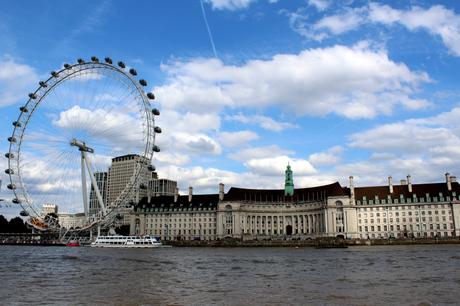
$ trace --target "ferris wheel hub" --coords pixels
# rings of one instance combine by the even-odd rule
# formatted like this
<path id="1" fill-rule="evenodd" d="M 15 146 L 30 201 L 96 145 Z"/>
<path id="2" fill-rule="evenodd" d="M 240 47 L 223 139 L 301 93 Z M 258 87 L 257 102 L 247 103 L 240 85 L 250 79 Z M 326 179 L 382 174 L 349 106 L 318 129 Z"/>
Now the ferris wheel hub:
<path id="1" fill-rule="evenodd" d="M 94 149 L 91 148 L 86 145 L 85 142 L 78 140 L 74 138 L 73 138 L 70 143 L 71 146 L 74 146 L 79 148 L 79 151 L 85 152 L 94 153 Z"/>

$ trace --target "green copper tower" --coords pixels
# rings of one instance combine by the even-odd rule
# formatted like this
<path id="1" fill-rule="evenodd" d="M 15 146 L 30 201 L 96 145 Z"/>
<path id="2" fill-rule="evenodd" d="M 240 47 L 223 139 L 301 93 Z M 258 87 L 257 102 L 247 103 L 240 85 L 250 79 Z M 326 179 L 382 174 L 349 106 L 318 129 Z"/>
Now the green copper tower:
<path id="1" fill-rule="evenodd" d="M 290 166 L 289 163 L 285 172 L 285 196 L 293 196 L 294 192 L 294 189 L 293 174 Z"/>

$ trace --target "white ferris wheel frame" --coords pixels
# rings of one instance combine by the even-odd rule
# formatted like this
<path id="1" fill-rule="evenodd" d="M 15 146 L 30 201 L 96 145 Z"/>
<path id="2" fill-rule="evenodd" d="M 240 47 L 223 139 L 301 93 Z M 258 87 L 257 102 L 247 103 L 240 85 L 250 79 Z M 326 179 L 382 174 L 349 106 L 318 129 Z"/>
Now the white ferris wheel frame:
<path id="1" fill-rule="evenodd" d="M 9 176 L 10 183 L 6 186 L 13 191 L 14 195 L 12 202 L 22 207 L 24 215 L 34 216 L 28 219 L 29 224 L 40 230 L 58 229 L 58 220 L 52 217 L 41 219 L 40 209 L 33 201 L 28 192 L 22 176 L 21 161 L 21 147 L 27 126 L 34 112 L 42 102 L 46 103 L 46 96 L 61 83 L 87 72 L 97 72 L 110 77 L 114 77 L 128 86 L 132 86 L 132 91 L 140 98 L 142 103 L 143 135 L 145 146 L 142 158 L 151 164 L 154 152 L 160 152 L 159 148 L 155 143 L 155 135 L 161 132 L 161 128 L 156 126 L 154 117 L 159 115 L 159 110 L 152 107 L 151 102 L 155 98 L 152 92 L 146 93 L 143 88 L 148 85 L 144 79 L 136 80 L 137 73 L 135 69 L 129 69 L 129 73 L 125 72 L 126 65 L 120 61 L 116 66 L 110 58 L 106 57 L 104 62 L 100 62 L 98 58 L 93 56 L 89 62 L 80 59 L 74 64 L 64 64 L 64 68 L 58 71 L 52 71 L 51 76 L 45 81 L 39 82 L 39 86 L 34 92 L 29 94 L 29 98 L 26 104 L 20 107 L 20 113 L 17 120 L 13 122 L 13 134 L 7 139 L 10 143 L 9 150 L 5 155 L 8 160 L 8 167 L 5 171 Z M 101 194 L 85 153 L 94 153 L 92 149 L 88 147 L 80 140 L 72 139 L 69 145 L 77 147 L 81 152 L 81 173 L 84 210 L 88 223 L 81 230 L 90 228 L 97 224 L 113 222 L 117 213 L 117 208 L 128 206 L 127 200 L 132 197 L 141 172 L 141 166 L 137 166 L 133 174 L 125 188 L 114 201 L 107 206 L 103 202 Z M 101 210 L 98 216 L 93 220 L 89 220 L 86 184 L 86 170 L 87 170 Z"/>

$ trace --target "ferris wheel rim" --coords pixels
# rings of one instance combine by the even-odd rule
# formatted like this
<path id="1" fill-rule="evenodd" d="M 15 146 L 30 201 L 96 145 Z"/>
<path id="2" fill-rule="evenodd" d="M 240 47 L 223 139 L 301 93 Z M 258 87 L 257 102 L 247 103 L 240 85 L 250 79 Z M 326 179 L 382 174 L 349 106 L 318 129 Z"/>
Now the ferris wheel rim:
<path id="1" fill-rule="evenodd" d="M 125 66 L 123 62 L 118 63 L 119 68 L 112 64 L 111 58 L 106 58 L 104 63 L 93 57 L 91 62 L 86 62 L 79 59 L 77 63 L 73 64 L 64 64 L 65 67 L 56 72 L 51 72 L 51 76 L 45 81 L 39 82 L 39 86 L 33 93 L 29 94 L 29 98 L 25 104 L 20 107 L 20 113 L 13 125 L 14 126 L 12 136 L 8 139 L 10 142 L 8 153 L 4 155 L 8 158 L 8 173 L 11 189 L 14 195 L 13 203 L 18 204 L 28 213 L 33 212 L 34 216 L 40 216 L 40 213 L 31 201 L 31 198 L 28 192 L 21 173 L 21 147 L 23 143 L 23 138 L 30 120 L 34 112 L 50 93 L 57 87 L 64 82 L 84 71 L 98 71 L 109 72 L 118 76 L 123 77 L 130 82 L 134 92 L 140 97 L 143 107 L 143 113 L 146 123 L 143 127 L 145 136 L 145 147 L 141 156 L 151 164 L 153 156 L 153 152 L 156 152 L 155 138 L 156 130 L 154 118 L 157 114 L 152 109 L 150 101 L 154 99 L 153 94 L 145 92 L 142 87 L 147 85 L 144 79 L 137 81 L 134 77 L 138 74 L 133 68 L 129 70 L 129 74 L 124 70 Z M 110 205 L 112 209 L 103 217 L 108 217 L 112 212 L 118 209 L 131 194 L 141 172 L 136 170 L 130 180 L 116 200 Z M 15 186 L 15 182 L 14 177 L 16 177 L 20 186 Z M 53 220 L 49 220 L 50 227 L 54 227 Z M 26 117 L 22 126 L 21 118 Z M 28 106 L 33 105 L 29 113 Z M 15 174 L 13 169 L 18 170 Z M 15 161 L 15 168 L 12 161 Z M 13 156 L 15 152 L 18 156 Z"/>

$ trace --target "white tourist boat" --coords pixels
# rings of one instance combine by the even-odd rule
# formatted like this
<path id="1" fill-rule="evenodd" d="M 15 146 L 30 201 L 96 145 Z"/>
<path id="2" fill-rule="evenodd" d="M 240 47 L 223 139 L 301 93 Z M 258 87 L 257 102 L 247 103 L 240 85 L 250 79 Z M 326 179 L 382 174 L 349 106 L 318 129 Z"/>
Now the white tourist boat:
<path id="1" fill-rule="evenodd" d="M 121 236 L 115 235 L 113 236 L 98 236 L 96 240 L 91 243 L 91 247 L 96 247 L 117 248 L 150 248 L 159 247 L 163 245 L 153 237 L 149 236 Z"/>

